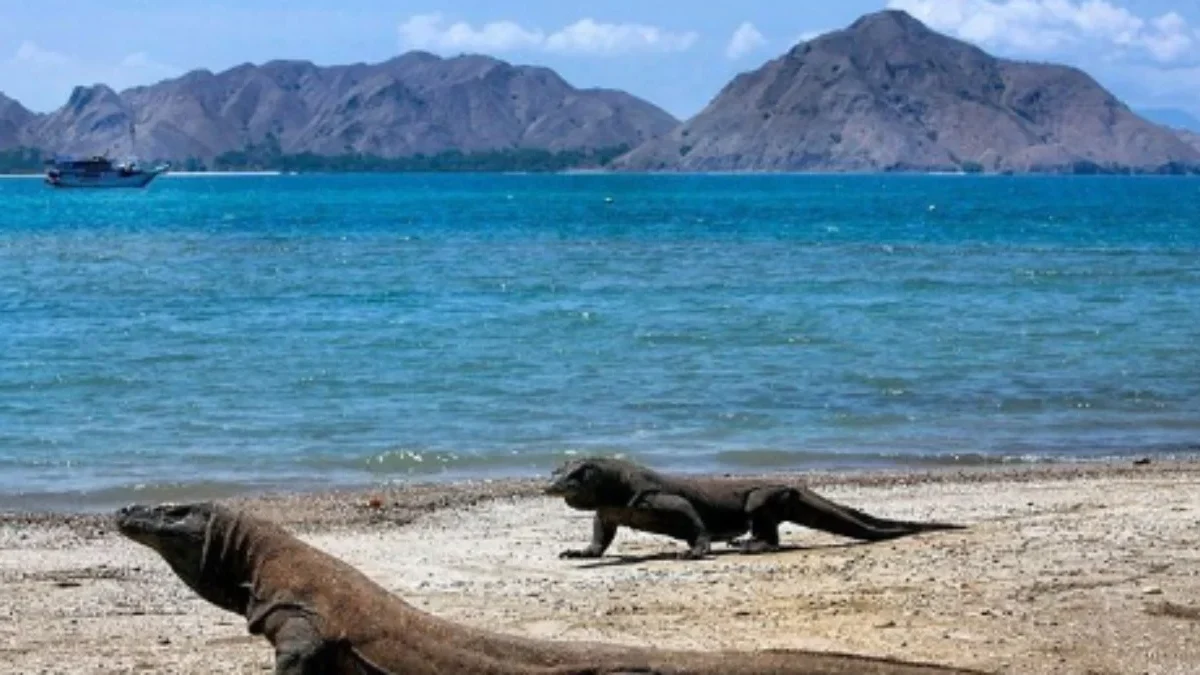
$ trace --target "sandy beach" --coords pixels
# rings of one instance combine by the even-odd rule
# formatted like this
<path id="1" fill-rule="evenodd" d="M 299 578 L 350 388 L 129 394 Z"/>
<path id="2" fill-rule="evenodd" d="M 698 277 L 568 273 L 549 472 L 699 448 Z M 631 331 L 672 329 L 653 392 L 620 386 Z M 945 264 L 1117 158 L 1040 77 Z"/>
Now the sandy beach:
<path id="1" fill-rule="evenodd" d="M 719 551 L 708 561 L 673 560 L 678 542 L 623 530 L 604 561 L 559 561 L 558 551 L 587 542 L 590 516 L 538 495 L 538 482 L 522 481 L 396 487 L 378 491 L 266 496 L 230 502 L 286 524 L 306 540 L 348 561 L 416 606 L 454 620 L 526 635 L 701 649 L 791 647 L 858 652 L 941 662 L 1004 673 L 1196 673 L 1200 652 L 1200 464 L 1160 464 L 1138 467 L 1127 464 L 933 472 L 795 476 L 837 500 L 880 515 L 962 522 L 970 529 L 876 544 L 860 544 L 792 526 L 783 532 L 790 551 L 749 557 Z M 10 514 L 0 517 L 0 658 L 4 672 L 73 673 L 261 673 L 271 668 L 270 645 L 247 634 L 242 619 L 208 605 L 185 587 L 156 555 L 117 536 L 104 515 Z M 370 508 L 371 496 L 382 499 L 382 508 Z"/>

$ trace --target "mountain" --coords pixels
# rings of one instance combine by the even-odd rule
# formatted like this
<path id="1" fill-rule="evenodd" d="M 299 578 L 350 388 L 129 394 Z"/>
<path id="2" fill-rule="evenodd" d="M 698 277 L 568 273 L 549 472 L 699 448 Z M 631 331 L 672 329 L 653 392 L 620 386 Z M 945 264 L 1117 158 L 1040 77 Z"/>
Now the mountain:
<path id="1" fill-rule="evenodd" d="M 75 87 L 66 105 L 51 114 L 39 116 L 27 124 L 24 135 L 34 145 L 62 152 L 92 153 L 111 149 L 113 144 L 108 139 L 122 139 L 129 136 L 133 120 L 132 110 L 115 91 L 103 84 L 90 87 Z M 104 139 L 93 146 L 95 139 Z M 126 143 L 120 150 L 129 150 Z"/>
<path id="2" fill-rule="evenodd" d="M 76 88 L 62 109 L 23 121 L 9 139 L 0 128 L 0 151 L 15 144 L 16 135 L 52 152 L 78 154 L 107 152 L 165 159 L 208 158 L 252 145 L 276 144 L 283 153 L 341 154 L 351 152 L 396 157 L 456 150 L 464 152 L 529 148 L 554 151 L 583 148 L 631 147 L 670 131 L 679 122 L 658 107 L 620 91 L 574 88 L 550 69 L 515 65 L 485 56 L 469 55 L 446 59 L 423 52 L 412 52 L 382 63 L 323 67 L 304 61 L 274 61 L 261 65 L 245 64 L 216 74 L 200 69 L 170 80 L 117 93 L 103 84 Z"/>
<path id="3" fill-rule="evenodd" d="M 635 170 L 876 171 L 912 170 L 1029 171 L 1053 172 L 1114 169 L 1152 171 L 1200 165 L 1200 153 L 1168 130 L 1140 118 L 1086 74 L 1074 68 L 997 59 L 971 45 L 934 32 L 905 12 L 888 10 L 864 16 L 846 28 L 797 45 L 787 53 L 731 81 L 704 110 L 666 136 L 640 146 L 615 162 L 614 168 Z"/>
<path id="4" fill-rule="evenodd" d="M 1200 119 L 1188 112 L 1177 108 L 1144 108 L 1136 111 L 1144 118 L 1161 125 L 1178 129 L 1183 129 L 1200 133 Z"/>
<path id="5" fill-rule="evenodd" d="M 9 149 L 20 145 L 23 139 L 23 130 L 36 116 L 16 101 L 0 93 L 0 150 Z"/>

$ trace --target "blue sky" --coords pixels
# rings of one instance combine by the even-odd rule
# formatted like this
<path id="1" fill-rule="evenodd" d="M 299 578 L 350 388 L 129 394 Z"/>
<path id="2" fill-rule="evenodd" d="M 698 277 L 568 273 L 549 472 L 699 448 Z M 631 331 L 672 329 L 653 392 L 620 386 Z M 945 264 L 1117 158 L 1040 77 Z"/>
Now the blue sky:
<path id="1" fill-rule="evenodd" d="M 561 0 L 398 0 L 291 0 L 287 3 L 258 0 L 64 0 L 46 3 L 0 0 L 0 91 L 41 112 L 63 104 L 73 85 L 105 82 L 118 89 L 170 77 L 198 67 L 220 70 L 246 61 L 260 62 L 274 58 L 302 58 L 325 64 L 381 60 L 415 47 L 440 53 L 485 52 L 510 61 L 551 66 L 576 85 L 622 88 L 650 100 L 683 118 L 696 112 L 736 73 L 754 68 L 804 37 L 846 25 L 862 14 L 891 6 L 906 9 L 938 30 L 967 39 L 999 55 L 1070 63 L 1083 67 L 1134 107 L 1178 107 L 1200 116 L 1200 0 L 840 0 L 743 0 L 739 2 L 614 0 L 585 2 Z"/>

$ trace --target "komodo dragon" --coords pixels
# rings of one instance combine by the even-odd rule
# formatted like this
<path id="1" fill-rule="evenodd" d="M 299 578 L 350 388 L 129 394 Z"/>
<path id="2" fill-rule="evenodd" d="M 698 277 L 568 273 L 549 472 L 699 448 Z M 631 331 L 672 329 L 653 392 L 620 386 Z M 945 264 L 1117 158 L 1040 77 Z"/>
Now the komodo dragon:
<path id="1" fill-rule="evenodd" d="M 592 541 L 585 549 L 563 551 L 561 558 L 599 558 L 612 543 L 619 525 L 664 535 L 688 542 L 689 548 L 678 555 L 683 558 L 701 558 L 708 554 L 712 541 L 726 541 L 748 554 L 779 549 L 779 525 L 785 521 L 848 537 L 870 541 L 886 540 L 927 531 L 961 529 L 965 526 L 932 522 L 910 522 L 875 517 L 826 499 L 805 488 L 770 482 L 667 476 L 630 461 L 613 458 L 590 457 L 568 461 L 553 472 L 545 493 L 562 497 L 571 508 L 595 512 Z M 742 541 L 737 539 L 749 531 L 750 536 Z"/>
<path id="2" fill-rule="evenodd" d="M 208 503 L 127 507 L 117 513 L 117 527 L 122 534 L 157 551 L 186 584 L 210 603 L 247 617 L 249 633 L 263 635 L 275 647 L 275 675 L 850 675 L 946 675 L 973 671 L 860 656 L 800 651 L 726 652 L 673 652 L 608 644 L 543 641 L 516 637 L 455 624 L 419 610 L 382 588 L 351 566 L 299 540 L 274 523 Z"/>

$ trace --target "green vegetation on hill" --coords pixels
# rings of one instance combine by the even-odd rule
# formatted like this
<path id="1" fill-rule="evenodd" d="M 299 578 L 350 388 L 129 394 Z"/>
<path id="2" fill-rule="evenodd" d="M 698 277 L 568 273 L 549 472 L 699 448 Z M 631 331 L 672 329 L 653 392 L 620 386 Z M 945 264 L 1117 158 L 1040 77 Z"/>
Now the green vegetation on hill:
<path id="1" fill-rule="evenodd" d="M 508 171 L 531 172 L 553 172 L 571 169 L 604 167 L 617 157 L 629 150 L 627 145 L 590 150 L 567 150 L 555 152 L 537 149 L 512 149 L 468 153 L 449 151 L 431 155 L 418 155 L 395 158 L 386 158 L 370 154 L 352 153 L 330 156 L 310 153 L 288 154 L 281 152 L 275 139 L 269 139 L 266 144 L 249 146 L 243 150 L 223 153 L 215 158 L 207 168 L 222 171 L 272 170 L 303 172 L 499 172 Z"/>
<path id="2" fill-rule="evenodd" d="M 42 153 L 38 149 L 21 147 L 0 152 L 0 174 L 17 174 L 38 173 L 42 171 L 43 166 Z"/>
<path id="3" fill-rule="evenodd" d="M 333 156 L 318 155 L 310 153 L 286 154 L 280 151 L 277 143 L 270 138 L 266 144 L 249 146 L 243 150 L 223 153 L 208 163 L 195 157 L 171 163 L 174 170 L 198 172 L 209 171 L 366 172 L 546 172 L 603 167 L 630 149 L 625 145 L 593 150 L 570 150 L 554 152 L 534 149 L 517 149 L 472 153 L 450 151 L 432 155 L 420 155 L 398 158 L 387 158 L 367 154 L 349 153 Z M 35 148 L 18 148 L 0 152 L 0 174 L 40 173 L 44 168 L 42 151 Z M 142 165 L 151 166 L 158 164 L 157 160 Z"/>

